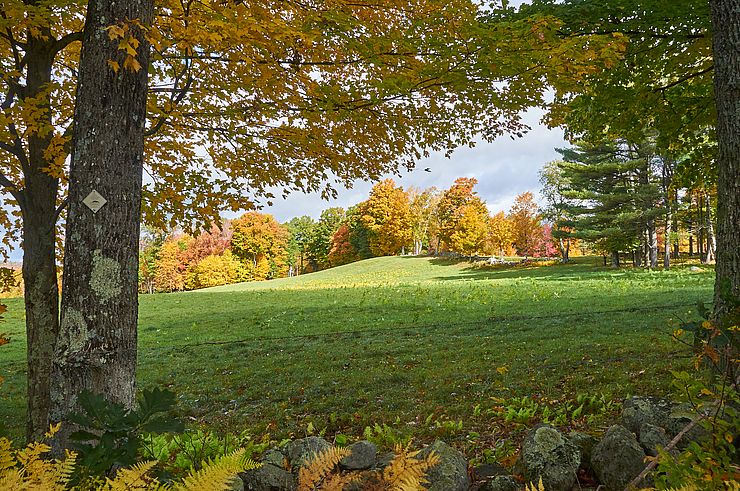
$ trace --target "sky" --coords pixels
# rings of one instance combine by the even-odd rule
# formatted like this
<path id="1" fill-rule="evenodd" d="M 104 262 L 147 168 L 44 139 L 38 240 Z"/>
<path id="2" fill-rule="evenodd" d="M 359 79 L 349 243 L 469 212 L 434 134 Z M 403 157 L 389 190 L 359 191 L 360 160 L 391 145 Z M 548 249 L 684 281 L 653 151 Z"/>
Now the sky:
<path id="1" fill-rule="evenodd" d="M 555 149 L 568 146 L 561 129 L 549 129 L 538 122 L 543 113 L 537 109 L 525 113 L 524 120 L 532 129 L 521 138 L 512 139 L 508 136 L 501 137 L 491 143 L 481 142 L 472 148 L 459 148 L 448 159 L 441 153 L 435 153 L 420 161 L 414 170 L 401 173 L 400 177 L 391 174 L 387 176 L 406 189 L 412 186 L 424 189 L 433 186 L 442 189 L 448 188 L 457 177 L 473 177 L 478 180 L 477 191 L 492 213 L 509 210 L 516 195 L 528 191 L 537 192 L 540 188 L 538 171 L 546 163 L 560 157 Z M 262 212 L 271 214 L 281 223 L 297 216 L 307 215 L 318 218 L 322 210 L 334 206 L 346 208 L 365 200 L 374 182 L 356 181 L 351 189 L 340 188 L 336 200 L 322 200 L 318 194 L 293 194 L 284 199 L 276 198 L 273 206 L 262 208 Z M 432 172 L 425 172 L 426 167 Z"/>

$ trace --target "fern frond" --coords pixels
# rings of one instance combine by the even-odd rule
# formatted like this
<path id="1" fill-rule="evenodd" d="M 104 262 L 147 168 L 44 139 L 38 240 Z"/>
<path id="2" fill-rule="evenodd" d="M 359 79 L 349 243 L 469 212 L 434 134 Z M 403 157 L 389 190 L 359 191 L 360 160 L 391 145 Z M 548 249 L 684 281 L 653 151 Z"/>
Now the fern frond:
<path id="1" fill-rule="evenodd" d="M 342 474 L 337 473 L 328 477 L 321 487 L 321 491 L 343 491 L 347 486 L 361 477 L 360 472 L 350 472 L 352 473 Z"/>
<path id="2" fill-rule="evenodd" d="M 50 474 L 49 476 L 52 482 L 57 483 L 63 487 L 66 487 L 70 483 L 76 464 L 76 452 L 66 451 L 64 460 L 54 462 L 50 469 Z"/>
<path id="3" fill-rule="evenodd" d="M 440 460 L 438 456 L 433 452 L 421 460 L 416 457 L 420 451 L 409 452 L 409 445 L 404 446 L 399 445 L 395 446 L 396 456 L 383 471 L 382 479 L 394 491 L 416 491 L 423 490 L 426 483 L 426 472 L 432 467 L 438 464 Z"/>
<path id="4" fill-rule="evenodd" d="M 525 491 L 545 491 L 545 488 L 543 484 L 542 478 L 541 477 L 539 481 L 536 485 L 533 483 L 528 483 L 525 487 Z"/>
<path id="5" fill-rule="evenodd" d="M 157 485 L 158 483 L 157 479 L 149 476 L 148 474 L 156 464 L 156 460 L 137 463 L 131 467 L 119 470 L 116 475 L 115 480 L 107 479 L 105 484 L 100 491 L 118 491 L 141 490 L 148 490 Z"/>
<path id="6" fill-rule="evenodd" d="M 3 475 L 2 472 L 15 466 L 15 460 L 12 453 L 11 448 L 11 441 L 6 438 L 0 438 L 0 475 Z"/>
<path id="7" fill-rule="evenodd" d="M 314 490 L 319 483 L 333 470 L 342 459 L 350 455 L 351 451 L 347 448 L 331 447 L 315 455 L 308 465 L 300 469 L 299 474 L 298 491 L 309 491 Z"/>
<path id="8" fill-rule="evenodd" d="M 4 490 L 8 490 L 23 489 L 24 485 L 24 481 L 22 472 L 18 469 L 11 468 L 0 471 L 0 489 Z"/>
<path id="9" fill-rule="evenodd" d="M 180 483 L 175 486 L 175 490 L 186 491 L 222 491 L 237 479 L 237 474 L 241 472 L 261 466 L 250 459 L 246 458 L 244 449 L 239 449 L 229 454 L 221 457 L 213 461 L 208 462 L 200 471 L 193 472 Z"/>

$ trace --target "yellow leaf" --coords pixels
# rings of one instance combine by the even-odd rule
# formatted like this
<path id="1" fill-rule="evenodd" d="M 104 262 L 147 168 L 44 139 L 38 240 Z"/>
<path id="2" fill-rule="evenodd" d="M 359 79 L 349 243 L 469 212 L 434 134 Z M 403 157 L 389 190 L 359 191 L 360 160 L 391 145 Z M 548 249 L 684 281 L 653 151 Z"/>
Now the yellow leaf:
<path id="1" fill-rule="evenodd" d="M 116 74 L 120 68 L 120 66 L 118 62 L 112 60 L 108 60 L 107 63 L 113 70 Z"/>
<path id="2" fill-rule="evenodd" d="M 125 33 L 125 30 L 121 27 L 117 25 L 112 25 L 105 28 L 108 32 L 108 36 L 110 40 L 114 40 L 120 37 L 124 37 Z"/>
<path id="3" fill-rule="evenodd" d="M 127 56 L 124 62 L 124 68 L 132 70 L 137 73 L 141 68 L 140 64 L 136 59 L 135 57 L 128 55 L 130 56 Z"/>
<path id="4" fill-rule="evenodd" d="M 51 424 L 49 426 L 49 430 L 45 433 L 45 437 L 47 438 L 51 438 L 60 430 L 61 426 L 61 422 L 60 422 L 56 424 L 57 425 Z"/>

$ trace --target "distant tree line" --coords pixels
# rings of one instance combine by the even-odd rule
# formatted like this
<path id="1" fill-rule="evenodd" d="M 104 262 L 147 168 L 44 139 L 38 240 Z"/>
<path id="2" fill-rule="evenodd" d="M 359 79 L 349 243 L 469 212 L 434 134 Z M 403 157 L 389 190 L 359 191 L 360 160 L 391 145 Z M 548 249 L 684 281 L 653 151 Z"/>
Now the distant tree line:
<path id="1" fill-rule="evenodd" d="M 318 219 L 303 215 L 280 225 L 271 215 L 251 211 L 234 220 L 225 220 L 221 226 L 192 235 L 177 231 L 148 230 L 142 235 L 140 247 L 140 291 L 144 293 L 167 292 L 196 289 L 244 281 L 255 281 L 303 274 L 374 257 L 402 254 L 454 254 L 464 256 L 495 256 L 552 257 L 574 249 L 575 238 L 558 235 L 539 209 L 531 191 L 520 194 L 509 212 L 501 211 L 492 215 L 474 188 L 477 183 L 475 178 L 460 178 L 447 190 L 410 188 L 405 190 L 389 179 L 376 183 L 366 200 L 347 209 L 334 207 L 324 210 Z"/>

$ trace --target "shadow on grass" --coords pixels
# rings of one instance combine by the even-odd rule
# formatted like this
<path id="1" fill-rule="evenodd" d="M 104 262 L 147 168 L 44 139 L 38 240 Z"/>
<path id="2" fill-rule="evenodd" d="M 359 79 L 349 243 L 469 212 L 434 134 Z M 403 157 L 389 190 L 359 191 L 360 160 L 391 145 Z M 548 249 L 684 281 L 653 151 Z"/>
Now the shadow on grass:
<path id="1" fill-rule="evenodd" d="M 513 264 L 496 264 L 490 265 L 480 262 L 473 262 L 464 258 L 431 258 L 430 262 L 435 265 L 445 267 L 467 265 L 451 275 L 437 277 L 434 279 L 443 281 L 456 280 L 484 280 L 507 279 L 523 279 L 530 278 L 551 281 L 589 281 L 606 279 L 618 277 L 633 277 L 638 275 L 666 271 L 662 269 L 652 270 L 634 267 L 630 265 L 615 268 L 603 265 L 603 258 L 599 256 L 584 256 L 571 259 L 570 263 L 544 264 L 539 264 L 535 261 Z M 675 272 L 684 270 L 693 265 L 692 263 L 674 265 L 670 271 Z M 702 268 L 707 272 L 711 268 Z"/>
<path id="2" fill-rule="evenodd" d="M 436 266 L 464 266 L 454 274 L 435 277 L 439 280 L 459 280 L 463 279 L 484 280 L 530 278 L 545 279 L 549 281 L 571 281 L 601 279 L 623 275 L 633 271 L 630 269 L 613 269 L 602 265 L 601 257 L 586 257 L 564 264 L 539 264 L 535 262 L 523 262 L 515 264 L 488 265 L 472 262 L 466 259 L 434 258 L 429 261 Z"/>

